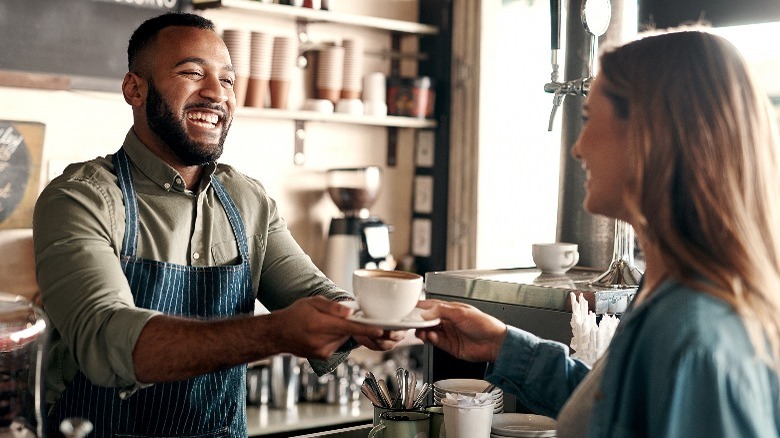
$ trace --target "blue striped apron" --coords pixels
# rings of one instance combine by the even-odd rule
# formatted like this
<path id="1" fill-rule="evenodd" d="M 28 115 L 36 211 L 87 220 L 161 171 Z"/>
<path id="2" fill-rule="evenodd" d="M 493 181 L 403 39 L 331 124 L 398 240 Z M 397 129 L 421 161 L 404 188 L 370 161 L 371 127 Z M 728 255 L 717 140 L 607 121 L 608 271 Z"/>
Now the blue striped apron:
<path id="1" fill-rule="evenodd" d="M 123 401 L 120 397 L 121 388 L 107 388 L 94 385 L 79 371 L 49 415 L 49 430 L 55 430 L 64 418 L 75 417 L 89 419 L 95 426 L 95 431 L 88 436 L 97 438 L 110 437 L 246 437 L 246 366 L 242 365 L 182 381 L 158 384 L 140 390 Z M 114 163 L 124 199 L 126 211 L 126 226 L 121 255 L 121 263 L 133 294 L 136 306 L 160 311 L 169 315 L 205 318 L 214 318 L 252 313 L 254 306 L 246 235 L 241 217 L 235 205 L 220 182 L 212 176 L 211 184 L 226 212 L 239 246 L 240 264 L 226 266 L 196 267 L 143 259 L 136 257 L 138 234 L 138 205 L 129 167 L 130 163 L 124 150 L 120 149 L 114 156 Z"/>

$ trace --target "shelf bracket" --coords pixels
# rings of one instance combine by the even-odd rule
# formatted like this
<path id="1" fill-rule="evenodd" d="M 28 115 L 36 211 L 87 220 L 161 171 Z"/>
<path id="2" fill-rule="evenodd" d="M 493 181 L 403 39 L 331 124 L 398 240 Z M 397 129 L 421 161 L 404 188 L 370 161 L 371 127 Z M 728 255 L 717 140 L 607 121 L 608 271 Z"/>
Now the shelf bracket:
<path id="1" fill-rule="evenodd" d="M 398 127 L 387 127 L 387 167 L 395 167 L 397 163 L 397 154 L 398 132 Z"/>
<path id="2" fill-rule="evenodd" d="M 391 53 L 401 53 L 401 34 L 397 32 L 391 32 Z M 390 72 L 392 77 L 400 77 L 400 63 L 401 59 L 398 57 L 392 57 L 390 62 L 391 66 Z"/>
<path id="3" fill-rule="evenodd" d="M 305 162 L 304 144 L 306 136 L 305 126 L 304 121 L 300 120 L 295 120 L 294 145 L 294 154 L 293 161 L 295 165 L 303 165 Z"/>

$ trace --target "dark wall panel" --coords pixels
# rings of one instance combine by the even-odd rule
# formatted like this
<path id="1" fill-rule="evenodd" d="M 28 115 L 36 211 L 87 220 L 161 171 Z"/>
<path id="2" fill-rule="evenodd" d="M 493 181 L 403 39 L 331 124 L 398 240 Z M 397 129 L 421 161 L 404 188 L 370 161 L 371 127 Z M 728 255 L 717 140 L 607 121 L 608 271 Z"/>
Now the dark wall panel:
<path id="1" fill-rule="evenodd" d="M 132 1 L 122 0 L 0 0 L 0 69 L 44 73 L 83 76 L 121 80 L 126 71 L 126 54 L 127 42 L 133 30 L 146 19 L 171 9 L 153 6 L 159 3 L 155 0 Z"/>
<path id="2" fill-rule="evenodd" d="M 780 0 L 639 0 L 639 22 L 640 26 L 654 23 L 656 28 L 666 28 L 697 20 L 702 18 L 717 27 L 780 21 Z"/>

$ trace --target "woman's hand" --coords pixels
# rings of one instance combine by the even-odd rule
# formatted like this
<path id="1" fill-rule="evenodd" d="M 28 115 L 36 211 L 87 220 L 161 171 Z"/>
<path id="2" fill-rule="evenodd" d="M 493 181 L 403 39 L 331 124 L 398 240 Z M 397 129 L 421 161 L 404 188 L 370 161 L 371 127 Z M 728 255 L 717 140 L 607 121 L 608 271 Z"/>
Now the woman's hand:
<path id="1" fill-rule="evenodd" d="M 433 327 L 416 329 L 416 337 L 435 346 L 458 358 L 469 361 L 476 362 L 484 361 L 491 362 L 495 361 L 500 347 L 506 335 L 507 327 L 503 322 L 469 305 L 463 303 L 434 300 L 422 300 L 416 306 L 423 309 L 422 318 L 427 319 L 441 318 L 441 324 Z"/>

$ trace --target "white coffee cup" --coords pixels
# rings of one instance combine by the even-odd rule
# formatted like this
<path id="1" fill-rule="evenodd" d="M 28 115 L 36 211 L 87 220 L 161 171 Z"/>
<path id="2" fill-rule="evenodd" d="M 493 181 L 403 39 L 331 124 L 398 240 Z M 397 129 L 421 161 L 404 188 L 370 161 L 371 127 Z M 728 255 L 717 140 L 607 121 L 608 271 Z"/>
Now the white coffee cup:
<path id="1" fill-rule="evenodd" d="M 448 438 L 489 438 L 491 435 L 491 430 L 494 408 L 492 403 L 484 405 L 474 406 L 458 406 L 446 403 L 443 403 L 444 425 L 444 435 Z"/>
<path id="2" fill-rule="evenodd" d="M 339 113 L 343 113 L 357 115 L 361 115 L 364 113 L 364 109 L 363 102 L 359 99 L 340 99 L 335 106 L 335 111 Z"/>
<path id="3" fill-rule="evenodd" d="M 421 296 L 423 281 L 422 276 L 414 273 L 399 271 L 391 271 L 376 269 L 359 269 L 353 272 L 353 290 L 358 304 L 365 317 L 372 319 L 380 319 L 386 321 L 398 321 L 408 315 L 415 307 Z"/>
<path id="4" fill-rule="evenodd" d="M 536 265 L 543 273 L 558 274 L 563 274 L 577 264 L 579 260 L 578 245 L 573 243 L 555 242 L 557 243 L 540 243 L 532 245 L 532 257 Z"/>
<path id="5" fill-rule="evenodd" d="M 334 106 L 332 102 L 326 99 L 306 99 L 303 109 L 309 111 L 313 111 L 323 113 L 334 113 Z"/>

